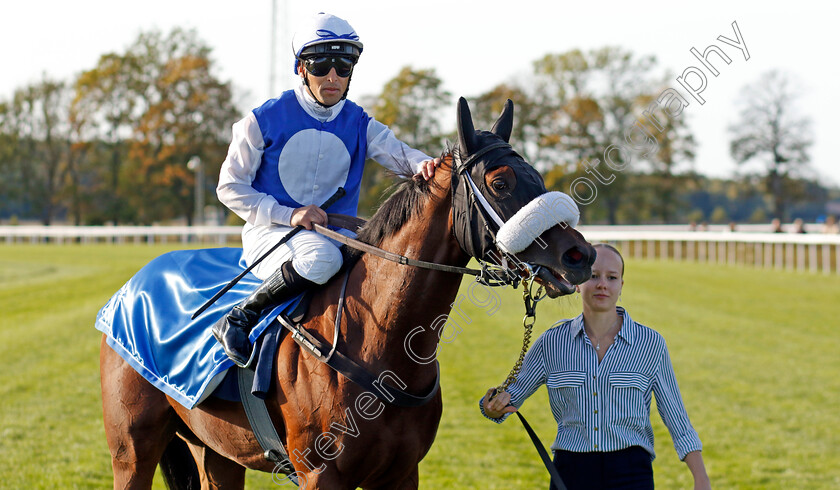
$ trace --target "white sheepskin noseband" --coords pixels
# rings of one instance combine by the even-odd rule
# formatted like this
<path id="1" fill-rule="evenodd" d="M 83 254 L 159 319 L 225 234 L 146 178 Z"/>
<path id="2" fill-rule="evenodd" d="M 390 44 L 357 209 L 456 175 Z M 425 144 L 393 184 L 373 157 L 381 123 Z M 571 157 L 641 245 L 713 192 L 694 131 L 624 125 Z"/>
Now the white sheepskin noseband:
<path id="1" fill-rule="evenodd" d="M 580 212 L 577 205 L 571 197 L 564 193 L 555 191 L 543 194 L 535 198 L 522 208 L 501 227 L 496 238 L 496 244 L 503 252 L 514 254 L 523 251 L 538 237 L 547 230 L 561 223 L 574 228 L 578 224 Z"/>

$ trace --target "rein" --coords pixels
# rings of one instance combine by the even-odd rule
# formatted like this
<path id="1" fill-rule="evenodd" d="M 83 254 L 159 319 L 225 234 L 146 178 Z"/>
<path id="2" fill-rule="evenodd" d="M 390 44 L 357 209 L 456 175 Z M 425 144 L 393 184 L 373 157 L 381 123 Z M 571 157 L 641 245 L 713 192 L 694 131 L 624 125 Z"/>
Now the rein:
<path id="1" fill-rule="evenodd" d="M 457 274 L 476 276 L 478 281 L 482 284 L 495 287 L 514 283 L 510 278 L 511 270 L 480 261 L 482 268 L 477 269 L 440 264 L 408 258 L 402 255 L 384 250 L 339 233 L 321 225 L 314 223 L 313 228 L 316 232 L 350 247 L 375 256 L 403 265 Z M 331 222 L 335 215 L 329 215 Z"/>
<path id="2" fill-rule="evenodd" d="M 313 227 L 316 232 L 353 248 L 385 259 L 403 265 L 413 266 L 422 268 L 432 270 L 477 276 L 481 276 L 482 270 L 441 264 L 413 259 L 408 258 L 402 255 L 387 251 L 341 234 L 337 232 L 318 224 L 314 224 Z"/>

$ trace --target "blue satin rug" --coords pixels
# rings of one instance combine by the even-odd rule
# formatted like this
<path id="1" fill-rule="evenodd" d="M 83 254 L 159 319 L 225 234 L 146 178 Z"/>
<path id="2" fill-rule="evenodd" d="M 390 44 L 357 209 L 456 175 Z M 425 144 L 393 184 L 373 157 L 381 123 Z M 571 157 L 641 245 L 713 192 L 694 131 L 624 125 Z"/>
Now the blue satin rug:
<path id="1" fill-rule="evenodd" d="M 234 365 L 211 333 L 211 326 L 263 282 L 250 273 L 194 320 L 189 317 L 218 291 L 246 268 L 241 248 L 215 248 L 211 249 L 173 251 L 156 258 L 135 274 L 107 303 L 98 313 L 95 327 L 107 336 L 107 344 L 152 384 L 190 410 L 213 392 L 222 380 L 226 371 Z M 250 338 L 253 344 L 280 313 L 297 305 L 301 294 L 269 311 L 251 332 Z"/>

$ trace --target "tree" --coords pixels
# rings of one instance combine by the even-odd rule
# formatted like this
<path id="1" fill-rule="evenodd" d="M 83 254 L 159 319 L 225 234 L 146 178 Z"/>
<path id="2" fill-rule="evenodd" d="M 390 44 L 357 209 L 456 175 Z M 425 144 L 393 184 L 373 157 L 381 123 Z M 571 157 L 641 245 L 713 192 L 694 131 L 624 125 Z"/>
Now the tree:
<path id="1" fill-rule="evenodd" d="M 190 223 L 194 214 L 194 174 L 185 167 L 191 157 L 198 156 L 208 165 L 207 174 L 217 174 L 229 141 L 229 126 L 240 112 L 232 102 L 231 83 L 220 81 L 214 74 L 210 48 L 197 38 L 195 31 L 174 30 L 165 35 L 158 31 L 142 33 L 124 54 L 111 53 L 101 57 L 97 67 L 82 74 L 77 80 L 73 116 L 77 132 L 99 140 L 104 151 L 94 151 L 77 144 L 78 150 L 109 169 L 107 179 L 98 179 L 98 192 L 111 197 L 108 214 L 113 222 L 127 220 L 148 223 L 185 216 Z"/>
<path id="2" fill-rule="evenodd" d="M 2 139 L 9 145 L 2 156 L 6 167 L 3 179 L 12 184 L 9 188 L 12 200 L 17 202 L 21 211 L 39 216 L 40 221 L 45 225 L 51 224 L 60 208 L 60 196 L 63 167 L 66 163 L 69 142 L 66 116 L 69 103 L 68 92 L 64 83 L 53 80 L 44 74 L 41 81 L 17 90 L 10 103 L 5 103 L 2 112 Z"/>
<path id="3" fill-rule="evenodd" d="M 217 175 L 225 155 L 230 138 L 229 129 L 231 122 L 238 117 L 239 111 L 232 102 L 232 90 L 229 82 L 222 82 L 213 75 L 210 48 L 198 39 L 195 31 L 174 30 L 165 36 L 157 31 L 142 35 L 129 51 L 130 55 L 139 60 L 142 92 L 141 99 L 145 109 L 138 120 L 129 152 L 129 170 L 125 178 L 132 184 L 130 188 L 143 190 L 129 194 L 129 201 L 143 213 L 137 218 L 143 223 L 183 216 L 191 223 L 194 212 L 194 174 L 187 169 L 186 163 L 193 156 L 199 156 L 208 166 L 207 173 Z"/>
<path id="4" fill-rule="evenodd" d="M 16 125 L 16 115 L 12 101 L 0 101 L 0 171 L 4 177 L 0 181 L 0 217 L 9 216 L 16 217 L 22 212 L 22 202 L 20 166 L 16 160 L 19 146 L 19 136 Z"/>
<path id="5" fill-rule="evenodd" d="M 141 63 L 131 54 L 108 53 L 101 56 L 96 67 L 81 73 L 74 82 L 75 94 L 71 110 L 72 123 L 79 142 L 88 141 L 88 147 L 76 145 L 74 156 L 79 156 L 84 151 L 86 159 L 96 171 L 91 177 L 86 194 L 93 198 L 96 208 L 87 210 L 96 223 L 109 220 L 114 224 L 131 217 L 120 180 L 120 176 L 127 153 L 128 142 L 131 138 L 142 108 L 140 95 L 143 91 L 139 75 Z"/>
<path id="6" fill-rule="evenodd" d="M 371 112 L 374 117 L 392 130 L 396 136 L 410 146 L 434 156 L 440 153 L 443 147 L 445 138 L 440 126 L 441 115 L 447 109 L 451 94 L 444 89 L 442 80 L 437 76 L 434 69 L 425 69 L 415 70 L 410 67 L 404 67 L 396 76 L 387 82 L 380 95 L 371 101 Z M 384 168 L 376 164 L 366 165 L 364 173 L 359 207 L 361 214 L 372 214 L 385 195 L 392 182 Z"/>
<path id="7" fill-rule="evenodd" d="M 772 213 L 774 218 L 785 219 L 786 207 L 791 199 L 789 191 L 791 179 L 799 175 L 805 170 L 810 159 L 808 151 L 812 144 L 810 119 L 797 114 L 796 105 L 799 93 L 794 87 L 790 77 L 778 71 L 772 71 L 762 76 L 758 82 L 744 87 L 738 100 L 741 107 L 738 121 L 730 127 L 730 153 L 739 165 L 759 161 L 766 171 L 765 193 L 772 198 L 773 206 Z"/>
<path id="8" fill-rule="evenodd" d="M 470 105 L 474 122 L 476 127 L 489 128 L 494 124 L 508 99 L 515 103 L 513 131 L 511 137 L 511 143 L 527 162 L 540 162 L 540 149 L 534 129 L 537 128 L 539 106 L 523 88 L 515 85 L 501 83 L 486 93 L 470 99 Z"/>
<path id="9" fill-rule="evenodd" d="M 695 141 L 684 119 L 679 117 L 669 117 L 661 108 L 655 98 L 643 95 L 639 102 L 650 108 L 640 120 L 646 131 L 656 139 L 656 150 L 652 158 L 648 159 L 650 178 L 648 182 L 649 186 L 639 190 L 649 196 L 650 216 L 658 216 L 664 224 L 673 222 L 681 209 L 680 191 L 689 176 L 677 174 L 682 164 L 689 164 L 694 160 Z"/>
<path id="10" fill-rule="evenodd" d="M 410 146 L 429 153 L 438 153 L 442 147 L 444 138 L 441 132 L 440 119 L 448 105 L 451 94 L 444 89 L 442 80 L 438 77 L 434 69 L 424 69 L 416 70 L 406 66 L 393 78 L 387 82 L 371 111 L 377 120 L 388 126 L 394 131 L 395 135 Z"/>
<path id="11" fill-rule="evenodd" d="M 540 149 L 537 167 L 546 171 L 548 179 L 555 185 L 568 185 L 569 192 L 581 204 L 599 203 L 598 209 L 588 209 L 582 212 L 599 215 L 603 209 L 607 222 L 614 224 L 618 222 L 619 208 L 628 191 L 628 177 L 635 171 L 659 172 L 661 182 L 671 176 L 676 164 L 691 159 L 693 142 L 682 121 L 659 117 L 659 126 L 654 129 L 652 120 L 643 116 L 662 89 L 663 81 L 653 75 L 657 60 L 652 56 L 637 56 L 614 46 L 588 51 L 574 50 L 559 54 L 550 54 L 535 62 L 534 116 L 532 132 L 536 137 Z"/>

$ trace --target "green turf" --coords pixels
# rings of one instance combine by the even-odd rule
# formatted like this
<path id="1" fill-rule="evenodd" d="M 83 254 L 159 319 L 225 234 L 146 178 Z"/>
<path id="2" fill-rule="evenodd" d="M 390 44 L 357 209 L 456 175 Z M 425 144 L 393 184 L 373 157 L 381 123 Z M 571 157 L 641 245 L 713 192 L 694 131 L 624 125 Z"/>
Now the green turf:
<path id="1" fill-rule="evenodd" d="M 715 488 L 840 488 L 840 380 L 838 376 L 840 337 L 835 311 L 840 292 L 840 277 L 744 268 L 628 259 L 623 304 L 635 319 L 657 329 L 667 340 L 687 409 L 704 443 L 704 458 Z M 97 311 L 118 287 L 146 262 L 172 246 L 109 246 L 1 245 L 0 258 L 0 488 L 105 488 L 111 485 L 110 462 L 101 421 L 98 366 L 99 333 L 92 326 Z M 519 352 L 522 313 L 521 291 L 504 291 L 502 309 L 492 315 L 465 302 L 465 311 L 472 319 L 452 342 L 440 345 L 444 413 L 435 445 L 421 465 L 422 488 L 547 488 L 547 478 L 524 431 L 514 418 L 499 426 L 480 417 L 476 402 L 487 388 L 503 380 Z M 677 459 L 666 430 L 654 411 L 657 458 L 653 465 L 658 488 L 690 488 L 690 473 Z M 546 444 L 553 439 L 554 429 L 543 388 L 522 409 Z M 570 298 L 540 303 L 537 312 L 537 334 L 561 318 L 574 316 L 580 309 L 578 301 Z M 248 472 L 249 488 L 275 488 L 269 475 Z"/>

